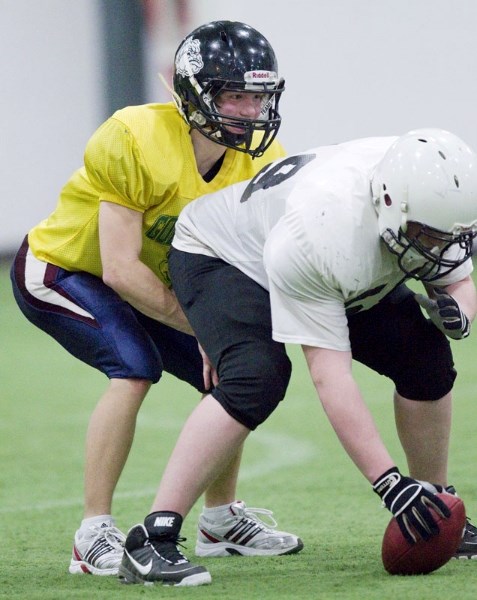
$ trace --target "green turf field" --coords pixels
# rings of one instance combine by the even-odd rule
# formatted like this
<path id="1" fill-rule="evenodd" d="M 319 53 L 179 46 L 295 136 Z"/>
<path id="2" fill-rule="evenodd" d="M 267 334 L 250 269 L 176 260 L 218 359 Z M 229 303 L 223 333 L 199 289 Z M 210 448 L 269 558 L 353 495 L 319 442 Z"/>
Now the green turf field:
<path id="1" fill-rule="evenodd" d="M 83 444 L 88 418 L 106 383 L 104 377 L 68 356 L 53 340 L 27 323 L 12 299 L 6 265 L 0 271 L 0 384 L 1 407 L 0 552 L 0 598 L 33 599 L 193 598 L 197 600 L 348 599 L 468 599 L 477 597 L 477 561 L 452 561 L 430 576 L 392 577 L 386 574 L 380 560 L 380 540 L 391 515 L 381 508 L 378 498 L 341 449 L 319 405 L 298 348 L 289 348 L 295 369 L 286 400 L 263 426 L 251 435 L 247 443 L 240 480 L 240 497 L 251 506 L 272 508 L 281 528 L 301 535 L 306 547 L 296 556 L 252 559 L 237 557 L 201 560 L 211 570 L 213 585 L 190 589 L 134 586 L 123 586 L 114 578 L 69 575 L 67 571 L 74 532 L 82 516 L 82 478 Z M 114 510 L 118 526 L 124 530 L 143 519 L 150 507 L 155 489 L 179 428 L 197 400 L 196 392 L 166 375 L 152 390 L 140 413 L 135 443 L 116 495 Z M 477 481 L 475 477 L 475 421 L 477 332 L 467 340 L 453 343 L 459 374 L 455 390 L 455 412 L 449 478 L 466 502 L 469 515 L 477 517 Z M 404 472 L 406 468 L 394 428 L 390 383 L 356 364 L 355 372 L 386 443 Z M 199 502 L 185 522 L 186 552 L 192 559 Z"/>

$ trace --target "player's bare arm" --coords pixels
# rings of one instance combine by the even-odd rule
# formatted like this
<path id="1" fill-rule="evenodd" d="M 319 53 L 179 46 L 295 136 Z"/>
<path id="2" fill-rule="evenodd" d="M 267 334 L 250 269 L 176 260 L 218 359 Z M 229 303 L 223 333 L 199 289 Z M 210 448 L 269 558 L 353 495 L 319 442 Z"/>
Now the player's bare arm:
<path id="1" fill-rule="evenodd" d="M 302 346 L 311 376 L 324 409 L 332 426 L 349 456 L 367 479 L 372 483 L 384 472 L 395 464 L 385 447 L 376 428 L 373 418 L 363 400 L 360 392 L 351 372 L 351 353 L 308 346 Z"/>
<path id="2" fill-rule="evenodd" d="M 103 272 L 103 281 L 112 288 L 125 300 L 137 309 L 148 316 L 186 333 L 193 334 L 192 330 L 173 292 L 166 287 L 140 259 L 140 255 L 142 244 L 142 213 L 110 202 L 102 201 L 100 205 L 99 224 L 100 247 Z"/>

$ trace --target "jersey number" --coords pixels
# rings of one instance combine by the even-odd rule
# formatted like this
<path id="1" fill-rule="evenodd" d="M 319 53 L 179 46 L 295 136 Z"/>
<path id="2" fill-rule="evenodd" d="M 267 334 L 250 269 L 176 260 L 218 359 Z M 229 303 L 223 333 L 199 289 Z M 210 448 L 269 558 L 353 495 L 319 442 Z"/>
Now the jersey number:
<path id="1" fill-rule="evenodd" d="M 294 175 L 316 157 L 315 153 L 305 155 L 295 155 L 288 157 L 277 163 L 273 163 L 264 167 L 252 178 L 244 191 L 240 201 L 242 203 L 248 201 L 252 194 L 256 191 L 276 186 Z"/>

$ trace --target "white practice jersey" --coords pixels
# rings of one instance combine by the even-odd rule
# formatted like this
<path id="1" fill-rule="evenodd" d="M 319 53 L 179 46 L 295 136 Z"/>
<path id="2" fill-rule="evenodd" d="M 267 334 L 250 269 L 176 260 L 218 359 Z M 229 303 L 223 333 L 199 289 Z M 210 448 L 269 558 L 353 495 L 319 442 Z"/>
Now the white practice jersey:
<path id="1" fill-rule="evenodd" d="M 216 193 L 201 197 L 184 208 L 177 221 L 173 246 L 180 250 L 220 258 L 236 267 L 270 291 L 274 340 L 301 344 L 345 351 L 350 349 L 347 315 L 372 307 L 404 280 L 405 276 L 398 266 L 397 260 L 380 239 L 377 215 L 372 202 L 370 181 L 375 167 L 396 138 L 382 137 L 363 139 L 331 146 L 317 148 L 279 160 L 266 167 L 251 180 L 230 186 Z M 471 260 L 433 284 L 446 285 L 462 279 L 472 271 Z"/>

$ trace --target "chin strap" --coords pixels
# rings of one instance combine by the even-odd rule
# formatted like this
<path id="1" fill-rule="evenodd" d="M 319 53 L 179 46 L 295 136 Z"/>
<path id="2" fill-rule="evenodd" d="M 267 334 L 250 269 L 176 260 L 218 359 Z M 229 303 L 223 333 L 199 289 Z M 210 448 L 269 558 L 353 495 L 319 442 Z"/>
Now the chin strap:
<path id="1" fill-rule="evenodd" d="M 179 96 L 173 89 L 166 80 L 164 76 L 159 72 L 158 77 L 161 82 L 166 89 L 172 96 L 173 101 L 178 111 L 183 118 L 188 124 L 188 120 L 185 113 L 183 109 L 182 102 Z"/>

